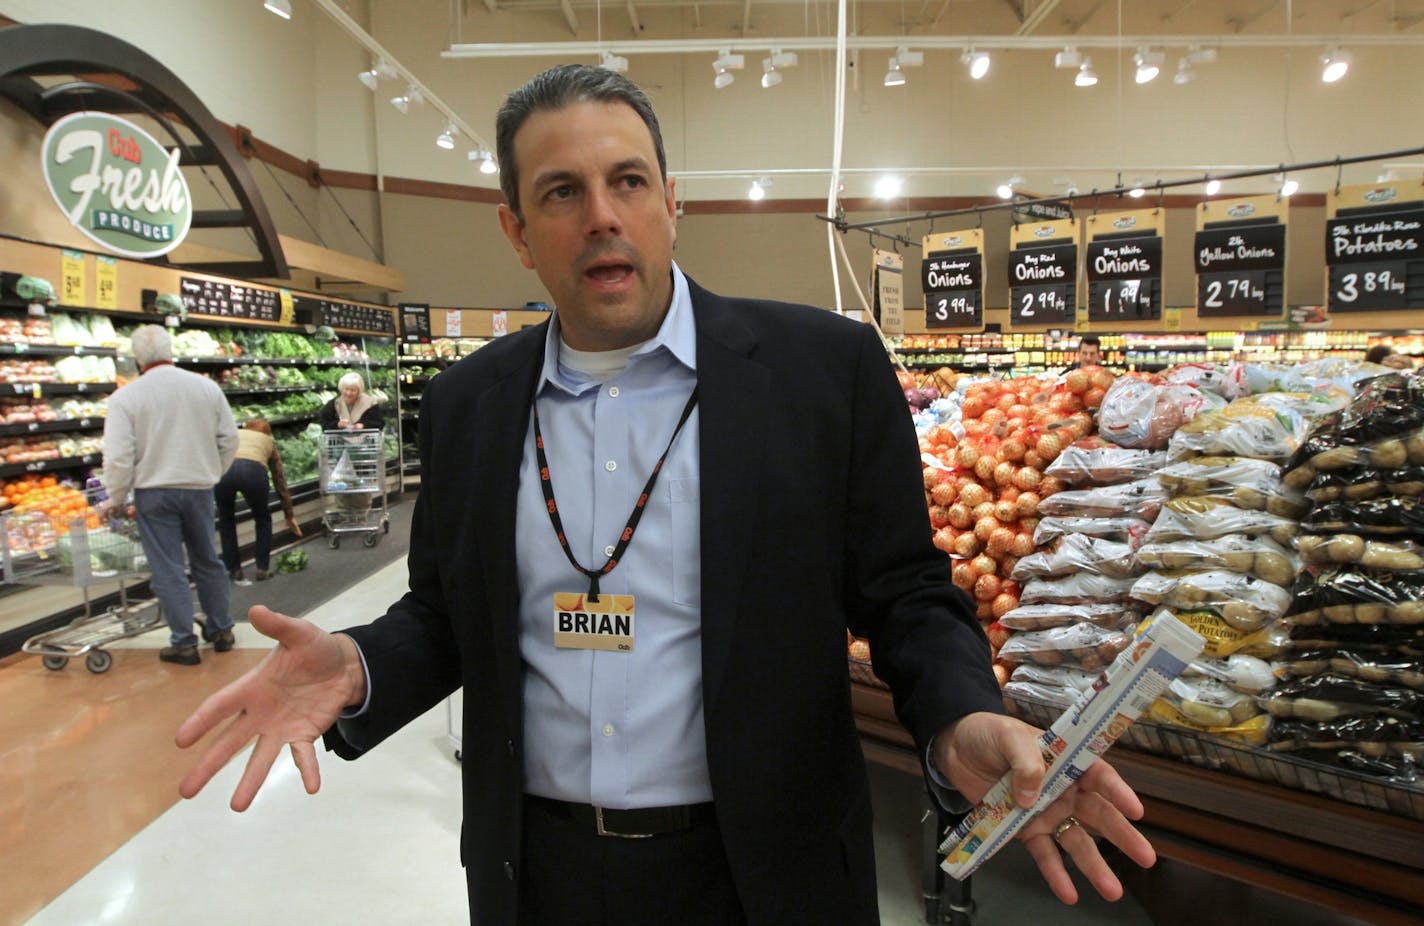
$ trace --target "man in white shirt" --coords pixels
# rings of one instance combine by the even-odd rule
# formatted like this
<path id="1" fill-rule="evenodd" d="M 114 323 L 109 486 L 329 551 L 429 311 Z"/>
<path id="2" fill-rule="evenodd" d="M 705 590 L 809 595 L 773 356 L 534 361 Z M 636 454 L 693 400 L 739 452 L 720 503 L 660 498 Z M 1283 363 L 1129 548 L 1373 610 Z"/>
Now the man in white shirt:
<path id="1" fill-rule="evenodd" d="M 170 629 L 170 645 L 159 652 L 160 660 L 187 666 L 201 663 L 195 631 L 193 600 L 184 563 L 184 548 L 206 619 L 202 633 L 218 652 L 228 652 L 234 645 L 227 574 L 214 549 L 214 487 L 235 458 L 239 441 L 234 418 L 224 395 L 211 379 L 173 366 L 171 338 L 165 328 L 148 324 L 133 331 L 131 349 L 142 374 L 109 398 L 104 433 L 104 476 L 110 508 L 122 508 L 130 497 L 151 574 L 150 586 L 157 596 Z"/>

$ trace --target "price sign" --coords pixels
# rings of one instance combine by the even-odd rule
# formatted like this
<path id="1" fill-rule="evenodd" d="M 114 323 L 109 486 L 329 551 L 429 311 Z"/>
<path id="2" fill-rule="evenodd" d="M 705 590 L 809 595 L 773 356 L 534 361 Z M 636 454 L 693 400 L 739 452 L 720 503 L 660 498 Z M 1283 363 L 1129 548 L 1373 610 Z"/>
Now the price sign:
<path id="1" fill-rule="evenodd" d="M 403 303 L 399 304 L 402 338 L 408 343 L 428 343 L 431 337 L 430 316 L 430 308 L 428 304 Z"/>
<path id="2" fill-rule="evenodd" d="M 83 253 L 63 248 L 61 252 L 61 290 L 59 294 L 59 300 L 62 305 L 79 306 L 85 304 L 85 266 Z"/>
<path id="3" fill-rule="evenodd" d="M 1329 266 L 1329 312 L 1398 310 L 1424 307 L 1424 261 L 1398 261 L 1390 262 L 1341 264 Z"/>
<path id="4" fill-rule="evenodd" d="M 1091 240 L 1087 247 L 1087 271 L 1089 282 L 1088 317 L 1091 322 L 1114 322 L 1156 320 L 1161 319 L 1161 268 L 1162 238 L 1158 236 L 1116 236 L 1110 235 Z"/>
<path id="5" fill-rule="evenodd" d="M 1075 284 L 1043 284 L 1012 287 L 1010 301 L 1011 325 L 1071 324 L 1076 308 Z"/>
<path id="6" fill-rule="evenodd" d="M 979 290 L 957 289 L 959 290 L 933 291 L 925 292 L 926 316 L 926 328 L 947 328 L 978 327 L 982 326 L 982 309 Z"/>
<path id="7" fill-rule="evenodd" d="M 1197 301 L 1199 316 L 1274 315 L 1280 312 L 1279 300 L 1268 298 L 1272 282 L 1279 283 L 1279 277 L 1274 281 L 1270 280 L 1271 272 L 1263 270 L 1241 270 L 1217 273 L 1198 274 Z"/>
<path id="8" fill-rule="evenodd" d="M 1153 279 L 1120 279 L 1116 280 L 1090 282 L 1088 312 L 1090 321 L 1130 321 L 1148 319 L 1155 320 L 1161 318 L 1161 307 L 1157 300 L 1156 294 L 1160 281 Z"/>
<path id="9" fill-rule="evenodd" d="M 101 255 L 96 257 L 96 300 L 95 307 L 102 310 L 117 310 L 118 306 L 117 291 L 117 277 L 118 267 L 116 259 L 111 257 Z"/>

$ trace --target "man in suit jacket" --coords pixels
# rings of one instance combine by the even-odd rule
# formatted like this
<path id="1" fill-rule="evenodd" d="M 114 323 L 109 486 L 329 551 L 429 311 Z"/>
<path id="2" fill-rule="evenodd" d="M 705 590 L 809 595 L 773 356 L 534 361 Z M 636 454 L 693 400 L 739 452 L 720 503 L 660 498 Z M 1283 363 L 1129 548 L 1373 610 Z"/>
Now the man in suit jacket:
<path id="1" fill-rule="evenodd" d="M 875 330 L 809 307 L 719 297 L 695 285 L 672 261 L 677 212 L 656 119 L 644 94 L 620 75 L 574 65 L 544 73 L 510 96 L 498 118 L 502 226 L 525 266 L 538 272 L 556 307 L 552 322 L 499 339 L 434 380 L 422 400 L 422 488 L 412 523 L 409 592 L 374 623 L 327 635 L 300 621 L 254 608 L 252 623 L 281 644 L 250 676 L 206 702 L 178 733 L 186 747 L 229 713 L 246 712 L 199 761 L 180 788 L 189 797 L 252 735 L 260 740 L 232 804 L 245 810 L 282 745 L 289 744 L 309 790 L 316 791 L 315 736 L 344 758 L 356 758 L 462 685 L 465 820 L 460 841 L 474 923 L 872 924 L 878 921 L 868 784 L 851 711 L 845 652 L 845 629 L 869 639 L 877 673 L 889 683 L 936 793 L 962 810 L 1012 767 L 1020 802 L 1031 803 L 1043 775 L 1034 729 L 1004 716 L 984 637 L 929 531 L 913 431 Z M 1058 896 L 1076 899 L 1053 835 L 1104 896 L 1122 893 L 1086 828 L 1091 827 L 1145 865 L 1153 852 L 1129 821 L 1142 807 L 1110 768 L 1101 762 L 1026 831 L 1026 843 Z"/>

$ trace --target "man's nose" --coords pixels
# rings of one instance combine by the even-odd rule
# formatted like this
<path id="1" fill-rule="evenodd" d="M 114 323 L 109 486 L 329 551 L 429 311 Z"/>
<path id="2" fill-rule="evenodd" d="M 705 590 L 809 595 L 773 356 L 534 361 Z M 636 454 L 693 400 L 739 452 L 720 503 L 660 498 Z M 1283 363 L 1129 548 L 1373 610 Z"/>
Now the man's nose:
<path id="1" fill-rule="evenodd" d="M 611 189 L 600 186 L 595 188 L 590 188 L 586 196 L 586 223 L 587 233 L 590 237 L 605 234 L 621 234 L 621 221 Z"/>

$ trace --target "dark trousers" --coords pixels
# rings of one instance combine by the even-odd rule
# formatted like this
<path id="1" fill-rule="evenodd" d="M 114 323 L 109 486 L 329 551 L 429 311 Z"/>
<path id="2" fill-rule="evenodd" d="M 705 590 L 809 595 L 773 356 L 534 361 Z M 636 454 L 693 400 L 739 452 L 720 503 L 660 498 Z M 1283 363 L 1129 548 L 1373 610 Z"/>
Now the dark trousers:
<path id="1" fill-rule="evenodd" d="M 237 459 L 214 488 L 222 560 L 229 573 L 241 567 L 236 532 L 235 509 L 238 493 L 242 496 L 251 510 L 255 529 L 255 564 L 258 569 L 268 570 L 272 543 L 272 520 L 269 508 L 270 487 L 267 467 L 253 460 Z"/>
<path id="2" fill-rule="evenodd" d="M 639 839 L 598 836 L 593 829 L 543 810 L 536 802 L 526 801 L 520 874 L 519 926 L 744 926 L 745 922 L 716 823 L 709 823 L 685 831 Z"/>

